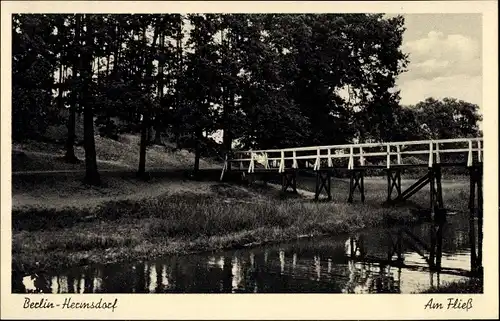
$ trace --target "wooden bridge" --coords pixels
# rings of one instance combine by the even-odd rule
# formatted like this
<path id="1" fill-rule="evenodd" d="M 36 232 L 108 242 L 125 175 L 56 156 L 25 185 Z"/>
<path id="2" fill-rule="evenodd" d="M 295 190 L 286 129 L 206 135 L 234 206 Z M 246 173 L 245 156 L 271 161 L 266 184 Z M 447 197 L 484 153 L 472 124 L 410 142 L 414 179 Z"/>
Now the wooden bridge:
<path id="1" fill-rule="evenodd" d="M 227 156 L 220 178 L 222 180 L 225 174 L 231 172 L 240 172 L 244 175 L 279 173 L 282 177 L 282 190 L 296 192 L 297 184 L 297 172 L 304 171 L 311 171 L 316 173 L 316 182 L 315 199 L 317 200 L 322 193 L 326 193 L 327 199 L 331 201 L 331 179 L 333 171 L 347 170 L 350 178 L 348 202 L 353 202 L 354 193 L 358 190 L 363 203 L 365 198 L 364 177 L 367 170 L 372 169 L 386 170 L 387 180 L 387 203 L 394 203 L 407 200 L 426 185 L 430 185 L 430 209 L 433 214 L 444 212 L 441 183 L 441 167 L 461 167 L 468 168 L 470 175 L 470 206 L 472 211 L 475 205 L 477 186 L 477 198 L 478 208 L 482 205 L 482 183 L 483 138 L 466 138 L 378 143 L 368 143 L 259 150 L 237 151 Z M 425 174 L 406 190 L 402 191 L 401 186 L 401 171 L 406 168 L 419 167 L 428 168 Z"/>

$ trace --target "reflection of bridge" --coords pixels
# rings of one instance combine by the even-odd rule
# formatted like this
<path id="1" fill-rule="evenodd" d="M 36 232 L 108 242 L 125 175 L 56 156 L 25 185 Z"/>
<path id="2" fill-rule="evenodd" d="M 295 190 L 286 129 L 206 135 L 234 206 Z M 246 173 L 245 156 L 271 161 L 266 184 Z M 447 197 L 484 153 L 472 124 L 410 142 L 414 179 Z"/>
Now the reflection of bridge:
<path id="1" fill-rule="evenodd" d="M 430 273 L 432 283 L 433 273 L 460 276 L 476 276 L 482 274 L 482 267 L 478 266 L 473 254 L 471 255 L 470 270 L 442 265 L 443 249 L 443 233 L 444 223 L 430 225 L 429 233 L 430 245 L 428 240 L 424 240 L 416 235 L 407 228 L 401 228 L 395 233 L 387 232 L 386 238 L 390 240 L 390 244 L 384 248 L 387 252 L 373 251 L 374 247 L 367 246 L 371 240 L 365 240 L 365 236 L 361 235 L 356 238 L 350 238 L 346 243 L 346 253 L 350 260 L 358 262 L 365 262 L 374 263 L 383 266 L 389 266 L 401 269 L 411 270 Z M 418 255 L 426 264 L 414 264 L 405 262 L 405 252 L 404 248 L 409 249 Z"/>

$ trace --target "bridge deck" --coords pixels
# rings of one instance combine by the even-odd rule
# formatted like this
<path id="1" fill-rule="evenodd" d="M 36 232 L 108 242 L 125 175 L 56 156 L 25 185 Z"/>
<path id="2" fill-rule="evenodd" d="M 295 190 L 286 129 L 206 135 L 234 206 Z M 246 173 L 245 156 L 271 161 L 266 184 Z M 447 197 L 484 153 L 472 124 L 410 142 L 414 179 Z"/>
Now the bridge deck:
<path id="1" fill-rule="evenodd" d="M 334 169 L 380 169 L 422 167 L 433 167 L 436 163 L 442 166 L 469 167 L 482 162 L 483 149 L 482 144 L 483 138 L 466 138 L 435 140 L 411 141 L 379 143 L 370 143 L 339 145 L 302 147 L 277 149 L 239 151 L 234 152 L 232 157 L 227 156 L 221 177 L 230 167 L 232 171 L 245 171 L 249 173 L 272 171 L 276 171 L 280 173 L 291 170 L 312 169 L 316 171 Z M 423 163 L 415 164 L 415 156 L 425 159 Z M 413 155 L 412 161 L 408 158 Z M 451 160 L 449 155 L 453 155 Z M 444 158 L 449 158 L 442 162 Z"/>
<path id="2" fill-rule="evenodd" d="M 377 169 L 380 170 L 387 169 L 386 165 L 366 165 L 364 166 L 355 166 L 350 169 L 344 166 L 329 166 L 322 167 L 316 170 L 312 167 L 285 168 L 282 172 L 301 171 L 323 171 L 346 170 Z M 419 168 L 428 168 L 428 164 L 394 164 L 396 165 L 391 165 L 390 169 Z M 252 173 L 276 173 L 278 168 L 266 168 L 262 166 L 254 166 Z M 446 162 L 448 163 L 438 163 L 442 167 L 468 167 L 467 162 L 462 162 L 452 163 Z M 235 168 L 231 168 L 231 171 L 240 172 L 248 172 L 248 168 L 241 168 L 237 167 Z M 472 165 L 477 165 L 481 163 L 475 163 Z"/>

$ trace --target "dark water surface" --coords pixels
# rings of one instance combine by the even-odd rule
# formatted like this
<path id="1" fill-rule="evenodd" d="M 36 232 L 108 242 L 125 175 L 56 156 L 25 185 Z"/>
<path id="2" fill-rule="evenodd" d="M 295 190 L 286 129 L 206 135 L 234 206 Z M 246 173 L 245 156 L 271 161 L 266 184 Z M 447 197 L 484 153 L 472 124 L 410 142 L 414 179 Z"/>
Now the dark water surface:
<path id="1" fill-rule="evenodd" d="M 352 293 L 413 293 L 448 282 L 465 279 L 465 272 L 470 270 L 469 222 L 462 215 L 449 218 L 442 228 L 442 240 L 437 232 L 440 226 L 430 223 L 424 223 L 417 226 L 367 230 L 349 235 L 305 239 L 274 245 L 237 250 L 181 256 L 172 256 L 152 261 L 79 267 L 56 274 L 27 276 L 13 283 L 13 292 L 76 293 L 281 293 L 289 292 Z M 426 259 L 441 257 L 441 268 L 432 269 Z"/>

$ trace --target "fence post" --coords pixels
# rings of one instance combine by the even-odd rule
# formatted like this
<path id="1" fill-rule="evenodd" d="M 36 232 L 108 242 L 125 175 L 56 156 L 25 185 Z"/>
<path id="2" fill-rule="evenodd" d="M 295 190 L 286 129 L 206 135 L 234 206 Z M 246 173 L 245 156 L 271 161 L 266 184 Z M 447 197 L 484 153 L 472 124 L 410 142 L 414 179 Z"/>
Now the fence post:
<path id="1" fill-rule="evenodd" d="M 386 168 L 389 169 L 390 167 L 390 146 L 388 143 L 387 145 L 386 152 L 387 150 Z"/>
<path id="2" fill-rule="evenodd" d="M 294 169 L 298 168 L 298 164 L 296 158 L 296 152 L 294 149 L 293 154 L 293 162 L 292 166 Z"/>
<path id="3" fill-rule="evenodd" d="M 470 167 L 471 167 L 473 163 L 473 151 L 472 140 L 470 140 L 468 141 L 469 145 L 468 159 L 467 166 Z"/>
<path id="4" fill-rule="evenodd" d="M 362 147 L 358 147 L 360 148 L 360 165 L 363 166 L 365 165 L 365 159 L 363 155 L 363 149 Z"/>
<path id="5" fill-rule="evenodd" d="M 317 149 L 317 154 L 316 161 L 314 165 L 314 170 L 319 170 L 320 168 L 320 148 Z"/>
<path id="6" fill-rule="evenodd" d="M 281 154 L 281 156 L 279 169 L 279 173 L 283 173 L 285 168 L 284 159 L 284 152 L 282 149 Z"/>
<path id="7" fill-rule="evenodd" d="M 248 170 L 248 173 L 253 173 L 254 171 L 254 154 L 255 153 L 251 152 L 251 158 Z"/>
<path id="8" fill-rule="evenodd" d="M 400 145 L 396 145 L 397 153 L 397 164 L 400 165 L 401 165 L 401 154 Z"/>
<path id="9" fill-rule="evenodd" d="M 351 170 L 354 168 L 353 150 L 353 149 L 352 145 L 350 148 L 350 154 L 348 166 L 348 169 Z"/>
<path id="10" fill-rule="evenodd" d="M 333 167 L 333 165 L 331 155 L 331 149 L 329 148 L 327 152 L 328 154 L 328 167 Z"/>
<path id="11" fill-rule="evenodd" d="M 436 163 L 439 164 L 440 162 L 439 146 L 439 142 L 436 142 L 436 150 L 435 148 L 436 154 Z"/>
<path id="12" fill-rule="evenodd" d="M 224 174 L 228 167 L 228 156 L 226 153 L 225 158 L 225 160 L 223 168 L 221 173 L 220 180 L 221 181 L 223 180 Z"/>
<path id="13" fill-rule="evenodd" d="M 478 151 L 478 162 L 481 163 L 482 161 L 482 145 L 480 140 L 477 141 Z"/>
<path id="14" fill-rule="evenodd" d="M 429 144 L 429 161 L 428 166 L 429 168 L 433 167 L 434 160 L 433 155 L 434 151 L 433 153 L 433 143 L 432 140 Z"/>

